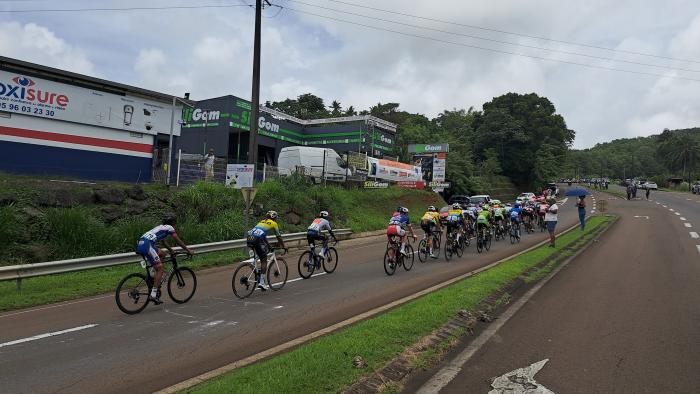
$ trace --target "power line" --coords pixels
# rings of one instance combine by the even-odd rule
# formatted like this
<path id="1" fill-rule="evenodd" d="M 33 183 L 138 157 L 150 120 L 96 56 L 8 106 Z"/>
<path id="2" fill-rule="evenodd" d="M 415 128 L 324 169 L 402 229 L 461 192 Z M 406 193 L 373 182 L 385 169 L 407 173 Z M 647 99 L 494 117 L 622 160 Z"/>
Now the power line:
<path id="1" fill-rule="evenodd" d="M 514 46 L 540 50 L 584 57 L 600 60 L 611 61 L 631 64 L 662 69 L 690 72 L 696 73 L 700 73 L 700 70 L 688 69 L 626 60 L 586 54 L 578 52 L 567 51 L 511 42 L 495 39 L 439 29 L 406 23 L 388 19 L 336 9 L 319 5 L 307 3 L 299 0 L 288 0 L 290 1 L 309 6 L 360 17 L 386 22 L 409 27 L 423 29 L 453 35 L 491 42 L 510 45 Z"/>
<path id="2" fill-rule="evenodd" d="M 347 5 L 355 7 L 364 8 L 382 12 L 395 14 L 415 18 L 459 26 L 486 31 L 540 40 L 565 44 L 578 46 L 608 51 L 624 53 L 670 60 L 694 63 L 700 64 L 700 60 L 684 59 L 676 58 L 646 53 L 606 47 L 555 39 L 545 37 L 512 32 L 504 30 L 474 25 L 467 24 L 427 17 L 395 11 L 372 7 L 340 0 L 326 0 L 333 2 Z"/>
<path id="3" fill-rule="evenodd" d="M 39 13 L 54 12 L 59 13 L 82 12 L 105 11 L 137 11 L 160 10 L 187 9 L 221 8 L 245 7 L 245 5 L 237 4 L 239 5 L 207 5 L 185 6 L 173 6 L 151 7 L 137 7 L 115 8 L 89 8 L 67 9 L 33 9 L 11 10 L 0 10 L 0 13 Z"/>
<path id="4" fill-rule="evenodd" d="M 283 7 L 289 11 L 295 12 L 332 20 L 339 22 L 360 26 L 371 29 L 417 38 L 459 46 L 482 50 L 491 52 L 511 55 L 547 61 L 605 70 L 642 75 L 671 78 L 696 82 L 700 82 L 700 79 L 671 75 L 653 73 L 608 67 L 543 57 L 484 47 L 451 41 L 410 33 L 398 31 L 360 23 L 329 16 L 296 9 L 288 7 Z"/>

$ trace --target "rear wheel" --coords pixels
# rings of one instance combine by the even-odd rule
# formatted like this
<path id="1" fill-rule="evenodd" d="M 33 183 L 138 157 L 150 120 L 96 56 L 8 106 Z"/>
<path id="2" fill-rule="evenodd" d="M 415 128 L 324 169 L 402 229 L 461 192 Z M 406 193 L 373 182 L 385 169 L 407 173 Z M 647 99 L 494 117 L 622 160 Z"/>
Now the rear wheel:
<path id="1" fill-rule="evenodd" d="M 179 268 L 173 271 L 168 280 L 168 294 L 173 301 L 177 303 L 184 303 L 190 300 L 193 296 L 197 287 L 197 281 L 195 273 L 190 269 L 185 267 L 183 268 Z"/>
<path id="2" fill-rule="evenodd" d="M 337 267 L 338 263 L 338 251 L 333 247 L 331 247 L 327 250 L 325 259 L 323 261 L 323 268 L 326 273 L 330 273 L 334 272 Z"/>
<path id="3" fill-rule="evenodd" d="M 418 256 L 420 262 L 424 263 L 427 261 L 429 253 L 428 250 L 427 241 L 426 239 L 422 239 L 419 244 Z M 433 243 L 435 243 L 435 239 L 433 239 Z"/>
<path id="4" fill-rule="evenodd" d="M 116 289 L 115 298 L 118 308 L 123 312 L 127 314 L 135 314 L 140 312 L 147 306 L 150 292 L 149 286 L 147 282 L 146 276 L 140 273 L 131 273 L 121 280 Z"/>
<path id="5" fill-rule="evenodd" d="M 445 258 L 448 262 L 452 257 L 453 253 L 452 246 L 453 242 L 451 238 L 452 237 L 447 237 L 446 241 L 444 245 L 444 252 Z"/>
<path id="6" fill-rule="evenodd" d="M 398 258 L 397 253 L 398 255 L 398 250 L 394 250 L 394 258 L 390 260 L 389 251 L 392 249 L 388 248 L 387 249 L 384 256 L 384 269 L 387 275 L 391 276 L 395 273 Z"/>
<path id="7" fill-rule="evenodd" d="M 486 238 L 485 242 L 485 246 L 484 244 L 486 250 L 489 251 L 491 247 L 492 240 L 489 234 Z"/>
<path id="8" fill-rule="evenodd" d="M 413 249 L 411 245 L 407 243 L 405 247 L 406 254 L 407 255 L 402 258 L 403 262 L 403 266 L 406 271 L 410 271 L 412 268 L 414 264 L 415 254 Z"/>
<path id="9" fill-rule="evenodd" d="M 316 266 L 316 261 L 319 257 L 309 251 L 305 251 L 299 258 L 298 263 L 298 270 L 299 274 L 302 278 L 306 279 L 310 278 L 313 274 L 315 270 Z"/>
<path id="10" fill-rule="evenodd" d="M 232 279 L 232 290 L 237 297 L 242 299 L 248 297 L 253 292 L 258 281 L 256 278 L 253 265 L 245 263 L 240 265 L 234 272 Z"/>
<path id="11" fill-rule="evenodd" d="M 272 264 L 268 264 L 267 271 L 267 282 L 272 290 L 280 290 L 286 283 L 288 276 L 288 266 L 285 260 L 280 257 L 276 257 L 275 261 Z"/>

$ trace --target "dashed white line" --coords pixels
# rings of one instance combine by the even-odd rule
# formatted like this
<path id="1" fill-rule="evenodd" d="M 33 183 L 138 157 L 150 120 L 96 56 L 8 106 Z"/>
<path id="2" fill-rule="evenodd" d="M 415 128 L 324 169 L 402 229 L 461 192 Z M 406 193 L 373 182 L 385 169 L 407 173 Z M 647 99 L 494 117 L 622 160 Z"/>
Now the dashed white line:
<path id="1" fill-rule="evenodd" d="M 670 208 L 669 207 L 669 211 L 674 212 L 674 209 Z"/>
<path id="2" fill-rule="evenodd" d="M 667 208 L 667 206 L 666 205 L 662 205 L 663 208 Z"/>
<path id="3" fill-rule="evenodd" d="M 680 217 L 681 222 L 682 221 L 686 221 L 686 218 L 684 217 Z"/>
<path id="4" fill-rule="evenodd" d="M 63 330 L 42 334 L 37 335 L 8 342 L 2 343 L 0 344 L 0 348 L 27 342 L 41 339 L 54 336 L 96 327 L 99 324 L 90 324 L 86 325 Z"/>
<path id="5" fill-rule="evenodd" d="M 684 223 L 685 227 L 690 228 L 692 228 L 692 225 L 689 223 Z"/>
<path id="6" fill-rule="evenodd" d="M 680 213 L 676 212 L 675 211 L 675 215 L 680 216 Z"/>
<path id="7" fill-rule="evenodd" d="M 696 245 L 696 247 L 698 250 L 699 253 L 700 251 L 700 245 Z"/>
<path id="8" fill-rule="evenodd" d="M 690 236 L 695 239 L 700 238 L 700 235 L 696 232 L 689 232 Z"/>

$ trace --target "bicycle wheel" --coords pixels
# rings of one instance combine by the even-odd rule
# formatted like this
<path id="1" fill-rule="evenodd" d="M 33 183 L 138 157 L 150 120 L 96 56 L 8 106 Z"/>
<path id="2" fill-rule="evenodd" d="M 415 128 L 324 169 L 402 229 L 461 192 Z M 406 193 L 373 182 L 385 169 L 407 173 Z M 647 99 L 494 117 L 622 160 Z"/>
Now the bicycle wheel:
<path id="1" fill-rule="evenodd" d="M 288 276 L 288 267 L 286 261 L 280 257 L 276 257 L 276 259 L 273 263 L 268 265 L 267 270 L 267 282 L 269 286 L 272 290 L 280 290 L 286 283 Z"/>
<path id="2" fill-rule="evenodd" d="M 387 248 L 387 249 L 384 256 L 384 269 L 387 275 L 391 276 L 392 275 L 393 275 L 396 269 L 397 264 L 395 261 L 391 261 L 389 257 L 389 252 L 390 248 Z M 398 252 L 396 249 L 394 252 L 394 260 L 398 260 Z"/>
<path id="3" fill-rule="evenodd" d="M 329 247 L 326 253 L 326 257 L 323 261 L 323 268 L 326 273 L 330 273 L 334 272 L 337 267 L 338 263 L 338 253 L 335 247 Z"/>
<path id="4" fill-rule="evenodd" d="M 135 314 L 141 312 L 147 305 L 149 301 L 148 298 L 150 291 L 147 281 L 146 276 L 140 273 L 132 273 L 123 278 L 119 283 L 116 289 L 115 296 L 116 304 L 121 311 L 127 314 Z"/>
<path id="5" fill-rule="evenodd" d="M 300 257 L 298 261 L 298 270 L 299 274 L 302 278 L 306 279 L 310 278 L 313 274 L 316 266 L 316 262 L 317 256 L 309 251 L 305 251 Z"/>
<path id="6" fill-rule="evenodd" d="M 477 233 L 477 244 L 476 242 L 477 251 L 478 253 L 482 253 L 483 249 L 483 236 L 482 238 L 481 234 Z"/>
<path id="7" fill-rule="evenodd" d="M 193 297 L 197 287 L 197 279 L 195 273 L 190 269 L 186 267 L 181 267 L 172 272 L 168 280 L 168 294 L 173 301 L 177 303 L 185 303 Z"/>
<path id="8" fill-rule="evenodd" d="M 489 251 L 491 247 L 492 239 L 490 235 L 488 236 L 487 237 L 485 242 L 485 246 L 484 244 L 486 250 Z"/>
<path id="9" fill-rule="evenodd" d="M 237 297 L 243 299 L 249 296 L 254 291 L 258 281 L 256 278 L 253 264 L 243 263 L 235 270 L 232 279 L 232 290 Z"/>
<path id="10" fill-rule="evenodd" d="M 438 232 L 436 237 L 434 237 L 433 242 L 433 249 L 439 251 L 441 246 L 441 244 L 442 232 Z"/>
<path id="11" fill-rule="evenodd" d="M 510 243 L 513 244 L 516 242 L 515 230 L 513 228 L 510 232 Z"/>
<path id="12" fill-rule="evenodd" d="M 462 257 L 464 252 L 464 247 L 463 238 L 460 238 L 459 242 L 457 242 L 454 248 L 456 253 L 458 257 Z"/>
<path id="13" fill-rule="evenodd" d="M 428 257 L 428 252 L 427 241 L 426 239 L 422 239 L 419 244 L 418 256 L 420 262 L 424 263 L 427 261 Z M 435 241 L 433 238 L 433 242 Z"/>
<path id="14" fill-rule="evenodd" d="M 453 254 L 452 246 L 453 242 L 451 238 L 452 237 L 448 237 L 444 245 L 444 252 L 445 258 L 448 262 L 450 260 Z"/>
<path id="15" fill-rule="evenodd" d="M 407 243 L 405 247 L 406 254 L 407 255 L 402 258 L 403 266 L 406 271 L 410 271 L 414 265 L 415 255 L 412 245 Z"/>

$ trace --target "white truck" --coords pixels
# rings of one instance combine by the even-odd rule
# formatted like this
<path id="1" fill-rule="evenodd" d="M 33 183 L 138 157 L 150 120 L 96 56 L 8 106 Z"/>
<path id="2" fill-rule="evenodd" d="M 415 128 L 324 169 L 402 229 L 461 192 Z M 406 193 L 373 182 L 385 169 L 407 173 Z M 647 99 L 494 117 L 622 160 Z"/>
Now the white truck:
<path id="1" fill-rule="evenodd" d="M 352 169 L 348 168 L 346 162 L 333 149 L 301 146 L 292 146 L 281 149 L 278 159 L 279 175 L 290 175 L 298 172 L 305 176 L 311 177 L 314 181 L 319 182 L 324 179 L 334 181 L 345 181 L 347 176 L 353 175 Z"/>

